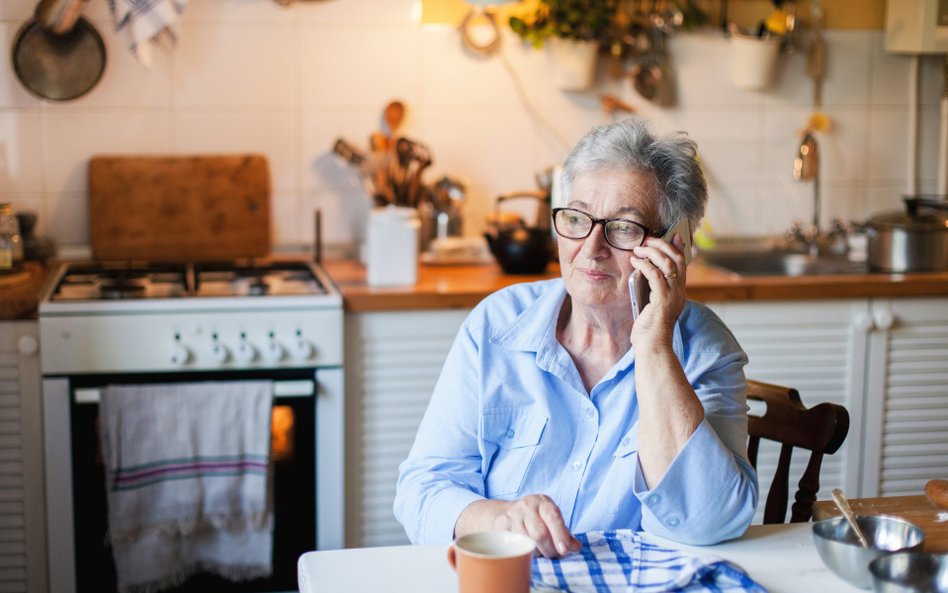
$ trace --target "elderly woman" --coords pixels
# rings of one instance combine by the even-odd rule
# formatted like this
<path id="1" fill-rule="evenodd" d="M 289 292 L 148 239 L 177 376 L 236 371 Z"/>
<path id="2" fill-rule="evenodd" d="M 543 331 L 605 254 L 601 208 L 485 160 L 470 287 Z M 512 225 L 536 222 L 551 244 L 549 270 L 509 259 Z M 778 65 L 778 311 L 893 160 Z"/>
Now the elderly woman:
<path id="1" fill-rule="evenodd" d="M 682 236 L 660 239 L 674 222 L 685 219 L 693 229 L 703 215 L 708 194 L 693 143 L 682 135 L 655 138 L 641 120 L 632 119 L 592 129 L 571 152 L 564 166 L 562 185 L 566 207 L 553 210 L 562 278 L 511 286 L 484 299 L 466 319 L 451 349 L 408 458 L 401 465 L 394 508 L 396 516 L 414 543 L 448 542 L 468 532 L 501 529 L 524 533 L 533 538 L 544 557 L 558 557 L 580 548 L 572 533 L 625 528 L 645 531 L 685 543 L 709 544 L 742 535 L 754 515 L 758 490 L 756 475 L 746 457 L 745 354 L 729 330 L 708 308 L 685 299 L 686 267 Z M 651 289 L 650 301 L 633 320 L 628 281 L 633 271 L 641 274 Z"/>

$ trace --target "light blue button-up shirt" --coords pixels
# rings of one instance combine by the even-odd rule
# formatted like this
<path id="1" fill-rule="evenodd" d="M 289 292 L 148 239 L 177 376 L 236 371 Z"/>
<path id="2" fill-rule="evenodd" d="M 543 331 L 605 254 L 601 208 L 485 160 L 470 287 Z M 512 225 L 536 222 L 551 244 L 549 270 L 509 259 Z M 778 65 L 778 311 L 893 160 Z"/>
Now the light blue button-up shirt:
<path id="1" fill-rule="evenodd" d="M 484 498 L 510 500 L 530 494 L 546 494 L 557 504 L 571 533 L 617 529 L 639 529 L 685 543 L 708 544 L 740 536 L 751 522 L 759 495 L 756 474 L 746 458 L 747 427 L 744 366 L 748 359 L 731 333 L 708 307 L 688 301 L 676 325 L 673 346 L 689 382 L 704 406 L 705 417 L 658 484 L 649 491 L 637 460 L 638 404 L 636 397 L 634 352 L 631 348 L 588 394 L 570 355 L 556 339 L 556 321 L 566 293 L 562 279 L 514 285 L 485 298 L 466 319 L 450 351 L 408 458 L 400 465 L 394 512 L 413 543 L 450 543 L 458 516 L 470 503 Z"/>

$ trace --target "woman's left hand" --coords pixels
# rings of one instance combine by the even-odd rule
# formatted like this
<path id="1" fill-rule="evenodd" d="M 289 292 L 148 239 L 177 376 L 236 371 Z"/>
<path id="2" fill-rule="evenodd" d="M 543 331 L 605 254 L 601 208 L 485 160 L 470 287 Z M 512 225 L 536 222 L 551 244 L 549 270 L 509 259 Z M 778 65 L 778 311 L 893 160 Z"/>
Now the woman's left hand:
<path id="1" fill-rule="evenodd" d="M 682 238 L 676 234 L 671 243 L 656 237 L 649 237 L 642 246 L 635 248 L 631 261 L 633 268 L 643 274 L 649 283 L 650 293 L 649 303 L 641 310 L 638 317 L 634 322 L 630 338 L 633 345 L 642 340 L 658 343 L 666 342 L 670 348 L 674 324 L 685 307 L 685 294 L 686 266 L 682 250 L 684 246 Z"/>

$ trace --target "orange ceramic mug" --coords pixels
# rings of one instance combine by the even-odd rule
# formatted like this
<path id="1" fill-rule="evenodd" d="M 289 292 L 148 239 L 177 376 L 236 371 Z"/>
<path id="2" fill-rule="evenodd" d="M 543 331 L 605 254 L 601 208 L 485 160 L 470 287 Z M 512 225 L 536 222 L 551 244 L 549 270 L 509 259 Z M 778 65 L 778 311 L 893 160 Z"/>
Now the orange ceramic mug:
<path id="1" fill-rule="evenodd" d="M 531 559 L 536 546 L 532 539 L 522 534 L 500 531 L 471 533 L 456 539 L 448 549 L 448 561 L 459 577 L 459 593 L 529 593 L 531 574 Z"/>

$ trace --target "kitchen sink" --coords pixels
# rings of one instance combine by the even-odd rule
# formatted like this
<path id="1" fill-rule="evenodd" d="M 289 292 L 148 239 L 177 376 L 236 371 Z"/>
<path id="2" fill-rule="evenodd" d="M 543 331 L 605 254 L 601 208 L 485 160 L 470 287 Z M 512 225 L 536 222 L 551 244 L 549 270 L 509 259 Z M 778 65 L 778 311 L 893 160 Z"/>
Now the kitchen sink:
<path id="1" fill-rule="evenodd" d="M 746 252 L 720 251 L 709 251 L 700 253 L 698 259 L 704 263 L 744 276 L 787 276 L 865 274 L 869 272 L 867 264 L 863 262 L 854 262 L 840 256 L 818 256 L 780 251 L 752 251 Z"/>

